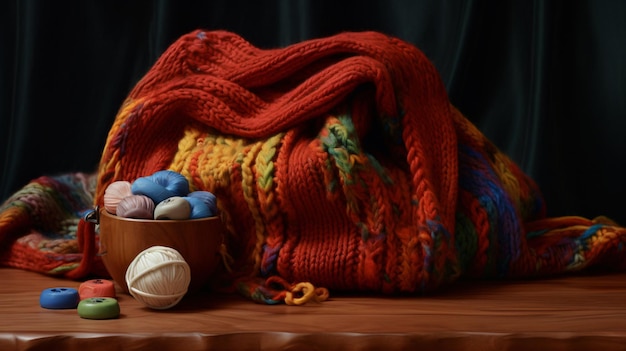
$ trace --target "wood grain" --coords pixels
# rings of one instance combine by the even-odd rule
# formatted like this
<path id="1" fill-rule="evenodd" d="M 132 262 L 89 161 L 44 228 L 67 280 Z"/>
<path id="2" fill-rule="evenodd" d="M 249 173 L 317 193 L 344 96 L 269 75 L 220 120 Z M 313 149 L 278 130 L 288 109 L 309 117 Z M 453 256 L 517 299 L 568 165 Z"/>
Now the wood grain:
<path id="1" fill-rule="evenodd" d="M 75 310 L 46 310 L 39 306 L 39 295 L 44 288 L 63 286 L 76 287 L 81 283 L 53 278 L 32 272 L 3 268 L 0 272 L 0 350 L 52 349 L 59 347 L 68 350 L 88 347 L 92 350 L 99 350 L 98 345 L 117 345 L 124 348 L 155 347 L 161 350 L 178 350 L 184 341 L 184 350 L 203 349 L 292 349 L 307 350 L 357 349 L 362 350 L 420 348 L 483 350 L 508 349 L 532 350 L 562 348 L 581 350 L 626 350 L 626 273 L 560 277 L 551 279 L 499 282 L 460 282 L 434 296 L 402 297 L 387 297 L 333 293 L 329 301 L 297 307 L 283 305 L 273 306 L 259 305 L 235 295 L 221 295 L 202 290 L 186 297 L 176 308 L 164 311 L 150 310 L 120 291 L 118 296 L 122 315 L 118 320 L 82 320 Z"/>

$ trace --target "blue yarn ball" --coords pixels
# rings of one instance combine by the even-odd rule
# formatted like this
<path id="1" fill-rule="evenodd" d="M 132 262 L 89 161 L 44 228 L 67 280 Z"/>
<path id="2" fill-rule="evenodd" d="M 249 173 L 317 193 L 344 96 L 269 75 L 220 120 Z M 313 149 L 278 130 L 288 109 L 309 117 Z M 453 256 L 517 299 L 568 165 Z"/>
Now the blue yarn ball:
<path id="1" fill-rule="evenodd" d="M 209 207 L 202 199 L 195 197 L 189 197 L 182 197 L 190 203 L 191 212 L 189 218 L 194 219 L 210 217 L 214 216 L 214 213 Z"/>
<path id="2" fill-rule="evenodd" d="M 187 179 L 179 173 L 168 170 L 164 170 L 162 171 L 158 171 L 149 176 L 139 178 L 134 181 L 131 187 L 132 193 L 136 195 L 144 195 L 150 198 L 157 204 L 168 198 L 176 196 L 186 196 L 189 191 L 189 184 Z"/>
<path id="3" fill-rule="evenodd" d="M 207 205 L 212 214 L 213 215 L 217 214 L 217 200 L 216 196 L 212 193 L 207 191 L 195 191 L 188 194 L 187 197 L 200 199 L 201 200 Z"/>

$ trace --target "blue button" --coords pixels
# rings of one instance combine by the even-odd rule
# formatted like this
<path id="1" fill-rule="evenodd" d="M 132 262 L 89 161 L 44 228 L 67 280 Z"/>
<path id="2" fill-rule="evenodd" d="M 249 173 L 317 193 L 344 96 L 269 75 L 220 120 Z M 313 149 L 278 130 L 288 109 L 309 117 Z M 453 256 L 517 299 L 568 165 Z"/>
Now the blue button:
<path id="1" fill-rule="evenodd" d="M 56 287 L 54 288 L 49 288 L 43 290 L 40 296 L 40 303 L 41 307 L 49 309 L 72 309 L 76 308 L 80 300 L 79 294 L 77 289 L 65 287 Z"/>

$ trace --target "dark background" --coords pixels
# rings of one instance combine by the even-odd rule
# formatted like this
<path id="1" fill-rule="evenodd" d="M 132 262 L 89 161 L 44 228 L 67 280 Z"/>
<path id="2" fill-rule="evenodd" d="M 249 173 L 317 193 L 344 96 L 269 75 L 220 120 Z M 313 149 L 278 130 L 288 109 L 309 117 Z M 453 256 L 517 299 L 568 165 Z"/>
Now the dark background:
<path id="1" fill-rule="evenodd" d="M 8 0 L 0 4 L 0 202 L 37 176 L 79 171 L 95 172 L 108 130 L 124 98 L 164 50 L 179 36 L 197 28 L 235 31 L 259 48 L 275 47 L 343 31 L 376 30 L 402 38 L 420 47 L 439 69 L 453 103 L 489 137 L 539 183 L 545 195 L 550 215 L 607 215 L 626 224 L 623 200 L 626 196 L 626 0 L 590 0 L 448 1 L 436 0 L 358 1 L 294 0 L 256 1 L 227 0 L 215 1 L 82 1 Z"/>

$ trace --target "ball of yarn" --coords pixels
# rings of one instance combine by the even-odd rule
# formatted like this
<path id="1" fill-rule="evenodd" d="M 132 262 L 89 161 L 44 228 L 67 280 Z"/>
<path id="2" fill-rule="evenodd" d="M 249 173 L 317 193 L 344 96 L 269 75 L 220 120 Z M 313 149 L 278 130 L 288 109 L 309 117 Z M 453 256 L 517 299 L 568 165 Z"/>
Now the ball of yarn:
<path id="1" fill-rule="evenodd" d="M 167 309 L 172 307 L 179 303 L 187 292 L 191 280 L 190 267 L 179 252 L 173 248 L 162 246 L 153 246 L 139 253 L 131 263 L 127 269 L 125 277 L 128 289 L 131 295 L 136 299 L 148 307 L 155 309 Z"/>
<path id="2" fill-rule="evenodd" d="M 117 207 L 120 201 L 124 198 L 128 196 L 132 195 L 131 187 L 131 183 L 127 181 L 115 181 L 108 185 L 103 196 L 104 207 L 109 213 L 113 214 L 117 214 Z"/>
<path id="3" fill-rule="evenodd" d="M 154 219 L 161 220 L 178 220 L 189 219 L 191 211 L 191 207 L 189 202 L 182 197 L 175 196 L 166 199 L 163 201 L 157 204 L 154 210 Z"/>
<path id="4" fill-rule="evenodd" d="M 186 196 L 189 192 L 189 184 L 187 179 L 179 173 L 168 170 L 164 170 L 162 171 L 158 171 L 149 176 L 137 178 L 132 184 L 131 187 L 132 193 L 138 195 L 145 195 L 149 197 L 157 204 L 168 198 L 176 196 Z"/>
<path id="5" fill-rule="evenodd" d="M 189 219 L 195 219 L 209 217 L 213 216 L 213 214 L 205 202 L 198 198 L 192 197 L 182 197 L 190 204 L 190 210 Z"/>
<path id="6" fill-rule="evenodd" d="M 216 196 L 212 193 L 208 191 L 193 191 L 187 195 L 187 197 L 200 199 L 201 200 L 206 204 L 210 212 L 210 216 L 214 216 L 217 212 L 217 200 Z"/>
<path id="7" fill-rule="evenodd" d="M 126 218 L 145 219 L 152 219 L 155 208 L 155 204 L 149 197 L 142 195 L 132 195 L 126 197 L 121 200 L 117 206 L 117 216 Z"/>

